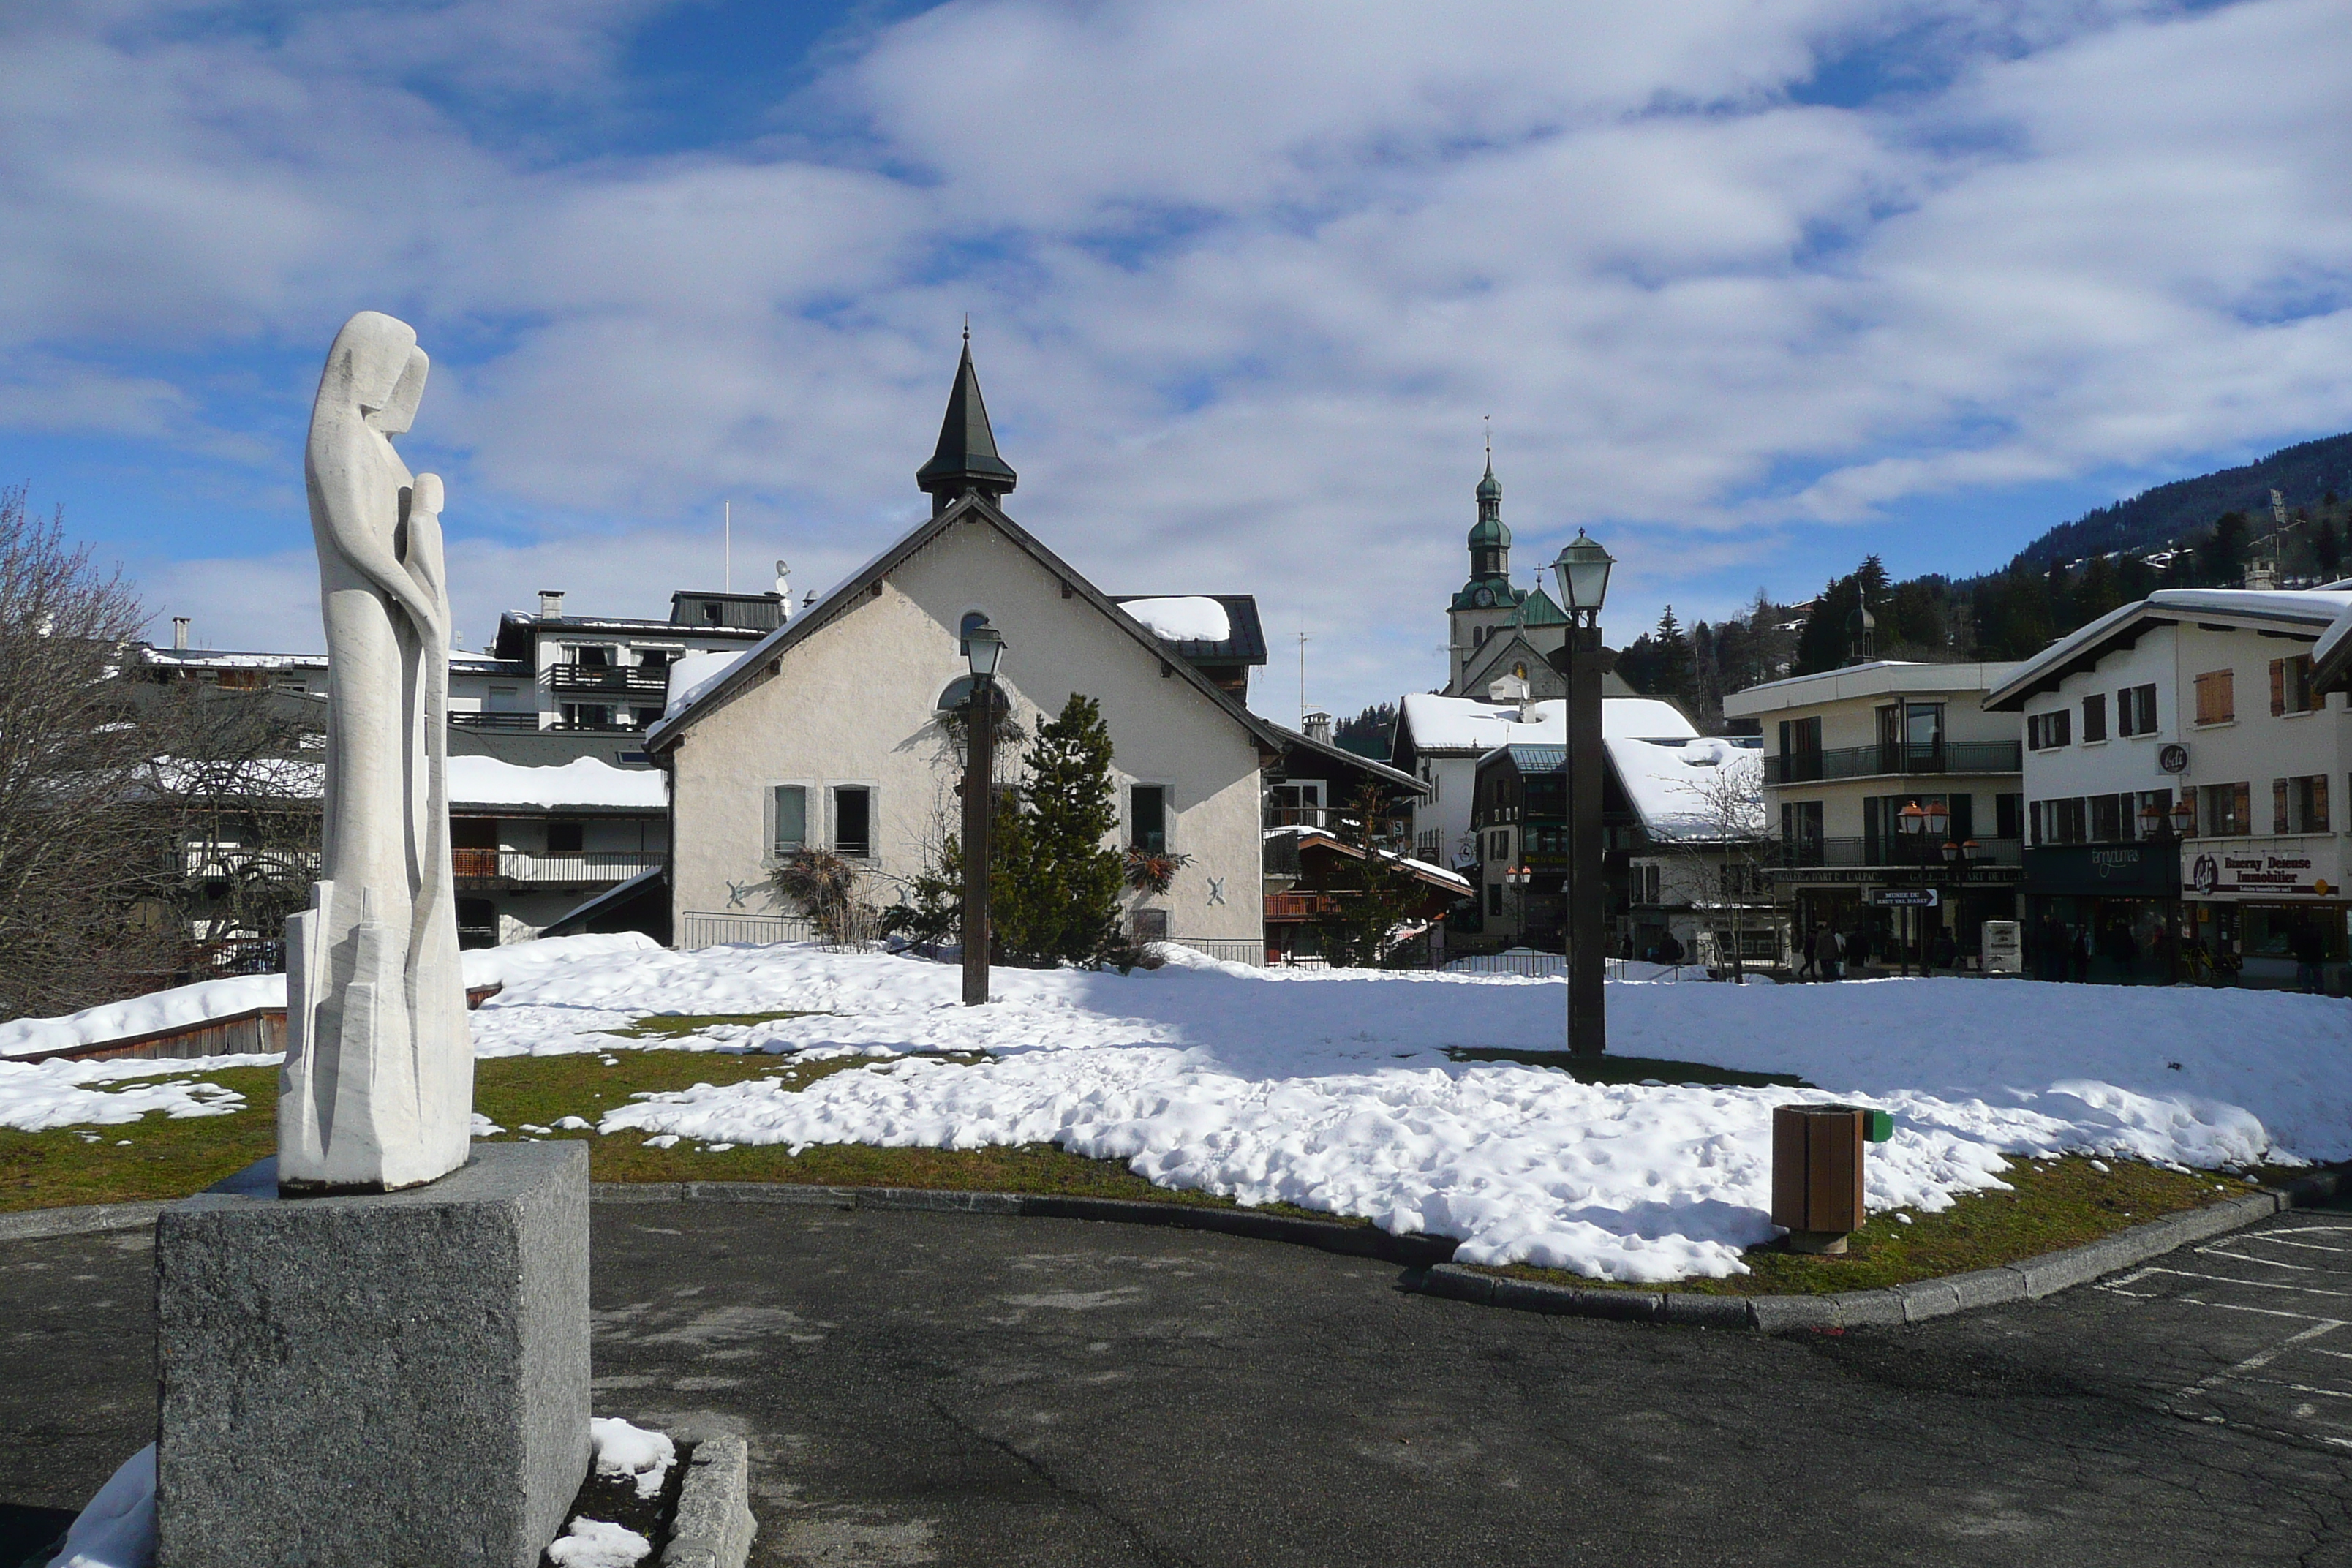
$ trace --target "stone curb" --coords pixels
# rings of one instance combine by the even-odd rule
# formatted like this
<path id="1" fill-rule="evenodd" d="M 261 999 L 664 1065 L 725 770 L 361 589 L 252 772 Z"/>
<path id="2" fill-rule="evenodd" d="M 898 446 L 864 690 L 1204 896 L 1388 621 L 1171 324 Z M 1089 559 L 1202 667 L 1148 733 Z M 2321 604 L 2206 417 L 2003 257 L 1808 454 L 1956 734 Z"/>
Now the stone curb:
<path id="1" fill-rule="evenodd" d="M 2285 1211 L 2328 1201 L 2352 1188 L 2352 1165 L 2326 1169 L 2280 1189 L 2264 1189 L 2132 1227 L 2085 1245 L 1997 1268 L 1916 1281 L 1887 1289 L 1814 1296 L 1717 1296 L 1678 1291 L 1604 1290 L 1498 1277 L 1446 1262 L 1413 1271 L 1403 1283 L 1408 1290 L 1492 1306 L 1553 1314 L 1748 1329 L 1773 1334 L 1857 1327 L 1899 1326 L 1980 1308 L 2042 1298 Z"/>
<path id="2" fill-rule="evenodd" d="M 672 1537 L 659 1559 L 659 1568 L 743 1568 L 757 1526 L 749 1505 L 747 1442 L 740 1436 L 683 1432 L 673 1435 L 681 1442 L 693 1444 L 672 1526 Z"/>

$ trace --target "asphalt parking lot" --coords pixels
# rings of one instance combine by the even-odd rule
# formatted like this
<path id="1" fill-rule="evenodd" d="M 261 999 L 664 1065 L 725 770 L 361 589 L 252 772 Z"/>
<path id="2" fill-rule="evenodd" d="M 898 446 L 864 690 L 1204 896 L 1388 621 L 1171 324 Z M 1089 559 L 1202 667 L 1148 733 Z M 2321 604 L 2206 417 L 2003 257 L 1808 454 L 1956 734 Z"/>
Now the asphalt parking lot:
<path id="1" fill-rule="evenodd" d="M 1773 1340 L 1738 1332 L 1535 1317 L 1400 1292 L 1394 1267 L 1235 1237 L 1056 1220 L 672 1203 L 598 1205 L 595 1221 L 597 1409 L 648 1422 L 721 1424 L 751 1438 L 764 1565 L 973 1564 L 2149 1563 L 2352 1565 L 2352 1362 L 2336 1312 L 2352 1280 L 2352 1215 L 2294 1214 L 2061 1298 L 1903 1329 Z M 78 1505 L 152 1429 L 147 1267 L 139 1235 L 0 1244 L 0 1502 L 34 1523 Z"/>

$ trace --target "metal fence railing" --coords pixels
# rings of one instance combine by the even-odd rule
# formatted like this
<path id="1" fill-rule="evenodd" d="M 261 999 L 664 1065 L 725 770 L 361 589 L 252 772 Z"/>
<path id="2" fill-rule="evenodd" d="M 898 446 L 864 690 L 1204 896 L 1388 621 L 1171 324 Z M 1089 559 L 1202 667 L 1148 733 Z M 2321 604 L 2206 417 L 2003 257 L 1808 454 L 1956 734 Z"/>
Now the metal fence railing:
<path id="1" fill-rule="evenodd" d="M 835 952 L 866 951 L 882 937 L 880 910 L 860 907 L 837 924 L 838 942 L 811 916 L 689 911 L 681 914 L 677 944 L 683 951 L 726 945 L 769 945 L 785 942 L 815 942 Z"/>
<path id="2" fill-rule="evenodd" d="M 696 911 L 682 912 L 677 944 L 682 951 L 738 944 L 761 945 L 820 940 L 814 922 L 806 917 Z"/>
<path id="3" fill-rule="evenodd" d="M 1251 939 L 1202 939 L 1166 938 L 1167 944 L 1185 948 L 1219 961 L 1262 967 L 1266 965 L 1269 957 L 1264 942 Z"/>

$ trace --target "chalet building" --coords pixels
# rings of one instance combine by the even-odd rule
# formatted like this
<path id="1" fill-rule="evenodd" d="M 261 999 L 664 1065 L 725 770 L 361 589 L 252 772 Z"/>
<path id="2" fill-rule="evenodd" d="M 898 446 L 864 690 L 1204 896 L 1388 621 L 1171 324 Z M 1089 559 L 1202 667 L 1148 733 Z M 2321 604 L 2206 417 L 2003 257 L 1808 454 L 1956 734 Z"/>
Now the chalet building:
<path id="1" fill-rule="evenodd" d="M 1776 903 L 1769 874 L 1760 741 L 1752 737 L 1708 737 L 1682 742 L 1622 739 L 1607 742 L 1612 779 L 1626 797 L 1633 827 L 1627 878 L 1627 910 L 1617 932 L 1637 958 L 1657 949 L 1670 936 L 1686 959 L 1717 967 L 1738 957 L 1743 965 L 1770 966 L 1789 960 L 1791 933 L 1786 914 Z"/>
<path id="2" fill-rule="evenodd" d="M 961 768 L 959 711 L 971 699 L 963 633 L 984 623 L 1006 640 L 996 684 L 1012 723 L 1031 734 L 1076 691 L 1097 700 L 1112 740 L 1123 845 L 1190 857 L 1167 894 L 1134 897 L 1129 920 L 1137 936 L 1186 941 L 1224 958 L 1263 959 L 1262 770 L 1284 755 L 1286 735 L 1244 708 L 1247 668 L 1265 656 L 1254 601 L 1206 595 L 1112 599 L 1009 517 L 1001 503 L 1018 480 L 996 447 L 967 344 L 933 457 L 916 474 L 932 513 L 852 577 L 756 640 L 737 661 L 696 660 L 674 671 L 668 715 L 646 732 L 646 749 L 671 778 L 671 896 L 678 943 L 785 934 L 800 913 L 774 887 L 774 871 L 801 848 L 828 848 L 862 868 L 866 901 L 879 908 L 898 902 L 954 827 Z M 1017 742 L 999 753 L 1007 771 L 1017 763 Z"/>
<path id="3" fill-rule="evenodd" d="M 2352 591 L 2202 589 L 2161 591 L 2098 619 L 2018 665 L 1989 694 L 1985 706 L 2024 730 L 2022 769 L 2028 931 L 2048 974 L 2079 935 L 2090 952 L 2094 979 L 2169 979 L 2192 944 L 2257 985 L 2294 984 L 2298 944 L 2321 954 L 2333 987 L 2344 988 L 2347 923 L 2347 787 L 2352 781 L 2352 714 L 2345 697 L 2326 695 L 2313 668 L 2320 637 L 2352 609 Z"/>
<path id="4" fill-rule="evenodd" d="M 1366 859 L 1367 850 L 1328 828 L 1313 825 L 1272 827 L 1266 833 L 1265 963 L 1279 965 L 1312 962 L 1323 956 L 1318 926 L 1342 914 L 1349 900 L 1359 896 L 1352 876 Z M 1473 885 L 1465 876 L 1373 846 L 1369 852 L 1410 877 L 1415 889 L 1397 940 L 1410 945 L 1426 933 L 1435 939 L 1429 953 L 1432 968 L 1443 964 L 1444 920 L 1471 896 Z"/>
<path id="5" fill-rule="evenodd" d="M 1822 925 L 1867 942 L 1872 954 L 1893 953 L 1897 936 L 1932 952 L 1938 931 L 1948 932 L 1959 954 L 1976 954 L 1983 920 L 2017 918 L 2023 844 L 2021 751 L 2014 717 L 1985 711 L 1985 697 L 2011 676 L 2011 664 L 1933 664 L 1873 660 L 1833 670 L 1768 682 L 1726 696 L 1726 717 L 1758 721 L 1765 741 L 1764 780 L 1772 884 L 1800 942 Z M 1944 830 L 1935 835 L 1904 832 L 1905 810 L 1941 813 Z M 1978 846 L 1974 858 L 1948 863 L 1941 850 L 1944 842 Z M 1935 906 L 1909 914 L 1910 901 L 1928 898 Z"/>
<path id="6" fill-rule="evenodd" d="M 1566 742 L 1565 700 L 1532 700 L 1518 683 L 1505 678 L 1497 680 L 1491 701 L 1433 693 L 1408 693 L 1401 699 L 1390 764 L 1427 786 L 1413 805 L 1413 854 L 1419 858 L 1461 870 L 1486 859 L 1472 834 L 1477 811 L 1475 783 L 1481 761 L 1500 747 L 1522 743 L 1564 748 Z M 1605 678 L 1602 711 L 1604 736 L 1680 741 L 1696 738 L 1696 730 L 1676 706 L 1665 700 L 1638 696 L 1613 675 Z"/>
<path id="7" fill-rule="evenodd" d="M 1644 956 L 1671 933 L 1689 956 L 1774 963 L 1785 945 L 1785 921 L 1777 917 L 1761 874 L 1762 819 L 1756 742 L 1744 739 L 1612 734 L 1604 739 L 1602 807 L 1606 917 L 1613 947 Z M 1528 945 L 1557 951 L 1565 938 L 1570 753 L 1557 736 L 1543 742 L 1511 741 L 1481 758 L 1476 767 L 1472 836 L 1478 859 L 1470 872 L 1478 888 L 1477 945 Z M 1621 723 L 1630 712 L 1619 703 L 1603 703 L 1604 718 L 1615 708 Z"/>

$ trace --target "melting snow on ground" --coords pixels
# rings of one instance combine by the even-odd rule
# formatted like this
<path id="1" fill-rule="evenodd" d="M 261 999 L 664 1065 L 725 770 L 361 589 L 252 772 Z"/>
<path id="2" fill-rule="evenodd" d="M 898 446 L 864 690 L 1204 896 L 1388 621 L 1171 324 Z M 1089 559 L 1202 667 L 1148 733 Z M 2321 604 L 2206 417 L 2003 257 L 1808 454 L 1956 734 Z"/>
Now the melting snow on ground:
<path id="1" fill-rule="evenodd" d="M 1189 960 L 1139 974 L 999 971 L 989 1007 L 961 1008 L 957 970 L 905 957 L 775 947 L 630 954 L 514 985 L 475 1016 L 485 1054 L 610 1048 L 593 1031 L 653 1012 L 709 1016 L 803 1009 L 820 1015 L 721 1029 L 732 1046 L 813 1055 L 980 1052 L 972 1066 L 926 1056 L 828 1077 L 795 1093 L 761 1080 L 649 1097 L 606 1114 L 599 1126 L 710 1144 L 854 1142 L 949 1148 L 1050 1141 L 1080 1154 L 1120 1160 L 1154 1182 L 1371 1218 L 1388 1229 L 1460 1237 L 1465 1262 L 1525 1261 L 1632 1281 L 1741 1272 L 1740 1249 L 1769 1239 L 1769 1109 L 1797 1100 L 1862 1101 L 1894 1112 L 1896 1133 L 1869 1159 L 1870 1205 L 1940 1210 L 1959 1192 L 1998 1184 L 2005 1155 L 2086 1152 L 2202 1166 L 2352 1156 L 2352 1062 L 2346 1003 L 2272 992 L 2073 986 L 1953 979 L 1785 986 L 1625 983 L 1609 986 L 1612 1053 L 1796 1074 L 1821 1089 L 1586 1085 L 1538 1067 L 1452 1061 L 1446 1047 L 1557 1048 L 1564 992 L 1557 979 L 1260 970 Z"/>
<path id="2" fill-rule="evenodd" d="M 1803 1100 L 1864 1102 L 1893 1112 L 1895 1136 L 1870 1152 L 1870 1206 L 1941 1210 L 1959 1193 L 1999 1184 L 2004 1156 L 2074 1152 L 2220 1168 L 2258 1162 L 2352 1158 L 2352 1005 L 2283 993 L 1935 979 L 1787 986 L 1622 982 L 1608 986 L 1611 1053 L 1802 1076 L 1819 1089 L 1585 1085 L 1541 1067 L 1452 1060 L 1447 1047 L 1550 1050 L 1561 1043 L 1564 994 L 1558 978 L 1256 970 L 1182 955 L 1161 970 L 1133 974 L 999 970 L 990 1006 L 960 1007 L 958 970 L 909 957 L 782 946 L 675 952 L 641 947 L 551 955 L 514 967 L 504 992 L 471 1017 L 483 1056 L 603 1052 L 644 1046 L 605 1033 L 649 1014 L 813 1016 L 704 1028 L 696 1043 L 803 1057 L 906 1057 L 785 1091 L 764 1080 L 650 1096 L 604 1115 L 598 1131 L 648 1132 L 667 1145 L 846 1143 L 966 1148 L 1040 1141 L 1118 1161 L 1159 1183 L 1370 1218 L 1386 1228 L 1456 1236 L 1465 1262 L 1525 1261 L 1639 1282 L 1741 1272 L 1740 1249 L 1769 1239 L 1769 1108 Z M 48 1085 L 50 1068 L 169 1074 L 194 1063 L 0 1065 L 0 1124 L 16 1125 L 19 1100 L 71 1090 L 103 1099 L 80 1078 Z"/>

